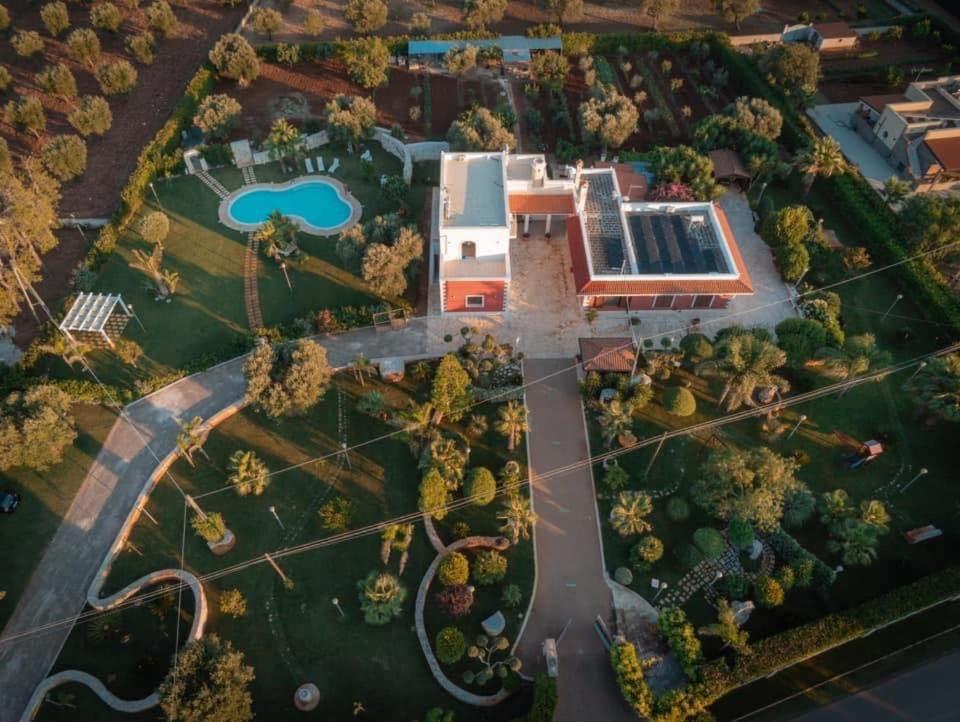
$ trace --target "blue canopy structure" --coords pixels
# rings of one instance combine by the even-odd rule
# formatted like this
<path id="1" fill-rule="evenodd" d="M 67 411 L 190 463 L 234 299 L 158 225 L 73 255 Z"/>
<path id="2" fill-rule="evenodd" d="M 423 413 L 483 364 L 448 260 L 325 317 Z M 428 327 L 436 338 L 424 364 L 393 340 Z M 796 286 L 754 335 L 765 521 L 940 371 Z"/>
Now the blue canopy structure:
<path id="1" fill-rule="evenodd" d="M 441 57 L 451 50 L 472 46 L 480 48 L 498 47 L 502 50 L 504 63 L 529 62 L 531 51 L 554 50 L 562 50 L 562 42 L 560 37 L 540 38 L 530 38 L 522 36 L 501 36 L 493 39 L 459 40 L 414 40 L 408 42 L 408 55 L 413 56 L 434 56 Z"/>

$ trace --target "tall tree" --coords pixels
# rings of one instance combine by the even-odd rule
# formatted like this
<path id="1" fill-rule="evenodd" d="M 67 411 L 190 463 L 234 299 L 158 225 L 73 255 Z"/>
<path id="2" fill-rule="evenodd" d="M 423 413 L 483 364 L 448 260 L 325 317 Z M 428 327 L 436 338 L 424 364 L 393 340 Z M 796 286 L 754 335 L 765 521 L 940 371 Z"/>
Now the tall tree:
<path id="1" fill-rule="evenodd" d="M 605 148 L 620 148 L 636 130 L 639 117 L 639 112 L 632 100 L 621 94 L 612 85 L 603 88 L 601 95 L 592 97 L 580 104 L 579 109 L 580 121 L 584 133 L 601 144 Z"/>
<path id="2" fill-rule="evenodd" d="M 909 247 L 919 252 L 934 252 L 939 250 L 945 255 L 955 255 L 960 253 L 958 242 L 960 238 L 960 200 L 931 194 L 915 194 L 905 200 L 898 215 L 902 235 Z"/>
<path id="3" fill-rule="evenodd" d="M 170 670 L 158 689 L 161 708 L 170 722 L 246 722 L 253 719 L 252 700 L 248 687 L 255 677 L 253 668 L 244 664 L 244 654 L 233 647 L 230 641 L 222 640 L 215 634 L 208 634 L 189 643 L 177 654 L 175 666 Z"/>
<path id="4" fill-rule="evenodd" d="M 697 374 L 707 377 L 718 377 L 724 381 L 723 391 L 718 402 L 725 411 L 732 411 L 744 405 L 754 406 L 753 394 L 756 389 L 764 387 L 775 387 L 782 393 L 789 389 L 789 382 L 773 372 L 786 364 L 786 354 L 775 345 L 752 334 L 741 334 L 725 338 L 715 346 L 715 358 L 703 362 L 697 366 Z"/>
<path id="5" fill-rule="evenodd" d="M 960 422 L 960 354 L 955 353 L 950 355 L 931 359 L 926 364 L 906 386 L 916 404 L 935 420 L 943 420 L 956 423 Z"/>
<path id="6" fill-rule="evenodd" d="M 521 436 L 529 430 L 525 406 L 519 402 L 512 400 L 498 407 L 498 418 L 494 426 L 496 431 L 507 438 L 508 442 L 507 450 L 513 452 Z"/>
<path id="7" fill-rule="evenodd" d="M 716 10 L 726 22 L 734 22 L 737 31 L 740 31 L 742 21 L 760 10 L 760 0 L 714 0 L 714 5 Z"/>
<path id="8" fill-rule="evenodd" d="M 234 487 L 238 495 L 243 496 L 250 494 L 257 496 L 261 495 L 269 483 L 270 479 L 269 470 L 266 464 L 251 450 L 243 450 L 237 449 L 229 458 L 228 469 L 229 473 L 228 480 Z"/>
<path id="9" fill-rule="evenodd" d="M 200 452 L 205 458 L 210 459 L 203 448 L 210 432 L 203 428 L 203 422 L 201 416 L 195 416 L 187 422 L 178 422 L 180 430 L 177 436 L 176 442 L 178 450 L 191 466 L 196 466 L 192 455 L 196 452 Z"/>
<path id="10" fill-rule="evenodd" d="M 153 281 L 157 297 L 163 299 L 169 298 L 175 293 L 180 281 L 179 273 L 163 268 L 163 245 L 157 242 L 149 255 L 143 250 L 138 248 L 132 249 L 131 253 L 134 260 L 129 263 L 130 268 L 144 272 Z"/>
<path id="11" fill-rule="evenodd" d="M 303 137 L 300 131 L 284 118 L 279 118 L 273 124 L 265 143 L 272 159 L 279 160 L 285 173 L 289 171 L 285 160 L 291 157 L 295 158 L 302 150 Z"/>
<path id="12" fill-rule="evenodd" d="M 498 22 L 503 19 L 508 4 L 507 0 L 466 0 L 464 7 L 463 22 L 469 28 L 475 30 L 484 30 L 488 25 Z"/>
<path id="13" fill-rule="evenodd" d="M 650 531 L 652 526 L 646 517 L 653 511 L 652 499 L 649 494 L 639 491 L 620 491 L 617 496 L 609 516 L 611 527 L 621 536 L 633 536 Z"/>
<path id="14" fill-rule="evenodd" d="M 827 177 L 845 172 L 848 166 L 844 158 L 838 141 L 829 135 L 816 138 L 809 146 L 804 148 L 797 154 L 796 161 L 797 167 L 804 176 L 804 197 L 809 193 L 817 176 Z"/>
<path id="15" fill-rule="evenodd" d="M 728 521 L 735 518 L 753 524 L 756 529 L 765 532 L 774 530 L 782 517 L 786 496 L 806 487 L 794 476 L 798 464 L 792 459 L 783 457 L 764 447 L 744 451 L 733 449 L 721 449 L 712 451 L 700 469 L 700 478 L 693 484 L 693 497 L 697 504 L 716 517 Z"/>
<path id="16" fill-rule="evenodd" d="M 737 654 L 746 656 L 752 653 L 749 643 L 749 633 L 739 627 L 736 622 L 736 615 L 727 599 L 719 598 L 717 605 L 717 621 L 698 629 L 697 632 L 702 636 L 711 636 L 719 638 L 725 646 L 732 648 Z"/>
<path id="17" fill-rule="evenodd" d="M 303 339 L 273 346 L 263 343 L 248 357 L 244 369 L 247 380 L 247 394 L 254 404 L 272 418 L 281 416 L 302 414 L 318 403 L 325 393 L 333 372 L 328 362 L 325 349 L 312 340 Z"/>
<path id="18" fill-rule="evenodd" d="M 607 447 L 611 447 L 617 436 L 633 431 L 633 416 L 630 405 L 618 399 L 613 399 L 608 403 L 604 405 L 598 417 L 598 422 L 601 428 L 601 433 Z"/>
<path id="19" fill-rule="evenodd" d="M 497 514 L 497 519 L 504 523 L 498 528 L 500 532 L 505 534 L 511 539 L 511 543 L 515 545 L 522 539 L 530 539 L 530 530 L 536 522 L 537 517 L 531 507 L 529 499 L 525 496 L 513 492 L 505 501 L 501 509 Z"/>
<path id="20" fill-rule="evenodd" d="M 558 26 L 562 29 L 567 22 L 577 22 L 583 17 L 583 0 L 548 0 L 548 8 L 556 20 Z"/>
<path id="21" fill-rule="evenodd" d="M 434 377 L 431 393 L 431 402 L 434 408 L 434 424 L 439 424 L 445 417 L 449 417 L 452 421 L 457 421 L 462 417 L 471 401 L 471 380 L 455 354 L 448 354 L 441 360 Z"/>
<path id="22" fill-rule="evenodd" d="M 802 98 L 815 94 L 820 76 L 820 59 L 818 51 L 803 43 L 787 43 L 776 46 L 761 58 L 760 64 L 771 82 L 783 88 L 786 93 L 795 98 Z"/>
<path id="23" fill-rule="evenodd" d="M 42 471 L 61 461 L 67 448 L 73 443 L 77 435 L 75 423 L 72 416 L 69 396 L 57 387 L 43 384 L 21 391 L 16 391 L 7 396 L 0 407 L 0 470 L 23 467 Z"/>
<path id="24" fill-rule="evenodd" d="M 337 52 L 344 64 L 348 74 L 351 79 L 366 90 L 372 90 L 386 84 L 388 80 L 388 72 L 390 57 L 390 52 L 386 43 L 380 37 L 366 37 L 337 43 Z"/>
<path id="25" fill-rule="evenodd" d="M 448 133 L 448 138 L 452 149 L 466 151 L 501 151 L 505 146 L 511 149 L 515 147 L 516 140 L 513 134 L 492 111 L 484 107 L 479 107 L 465 110 L 450 127 Z"/>
<path id="26" fill-rule="evenodd" d="M 884 366 L 892 359 L 889 353 L 881 350 L 877 347 L 875 336 L 871 333 L 866 333 L 847 337 L 840 348 L 826 347 L 818 350 L 817 356 L 823 363 L 824 370 L 829 376 L 840 379 L 846 379 L 864 374 L 871 369 Z"/>
<path id="27" fill-rule="evenodd" d="M 549 90 L 558 91 L 562 89 L 569 69 L 569 63 L 566 57 L 561 52 L 547 51 L 536 54 L 530 61 L 530 74 L 536 81 Z"/>
<path id="28" fill-rule="evenodd" d="M 641 9 L 644 14 L 651 18 L 653 30 L 656 31 L 660 21 L 665 19 L 677 11 L 680 4 L 679 0 L 642 0 Z"/>

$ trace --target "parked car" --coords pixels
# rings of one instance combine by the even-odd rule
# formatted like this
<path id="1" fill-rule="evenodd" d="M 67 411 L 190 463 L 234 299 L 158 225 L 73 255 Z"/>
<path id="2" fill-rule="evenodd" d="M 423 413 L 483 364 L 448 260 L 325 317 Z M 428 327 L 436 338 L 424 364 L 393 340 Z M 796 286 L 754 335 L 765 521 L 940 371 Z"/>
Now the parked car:
<path id="1" fill-rule="evenodd" d="M 4 490 L 0 490 L 0 513 L 12 513 L 18 506 L 21 500 L 21 495 L 15 492 Z"/>

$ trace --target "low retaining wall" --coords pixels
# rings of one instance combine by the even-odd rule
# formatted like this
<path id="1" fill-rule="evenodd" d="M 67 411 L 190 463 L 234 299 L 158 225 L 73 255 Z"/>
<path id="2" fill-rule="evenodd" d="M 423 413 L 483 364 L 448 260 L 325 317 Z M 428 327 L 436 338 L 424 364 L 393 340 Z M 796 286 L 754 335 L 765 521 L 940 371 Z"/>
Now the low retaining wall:
<path id="1" fill-rule="evenodd" d="M 374 139 L 380 143 L 384 150 L 398 158 L 401 162 L 403 168 L 402 172 L 405 183 L 409 185 L 412 181 L 413 163 L 422 161 L 439 160 L 440 153 L 449 149 L 449 143 L 437 141 L 430 141 L 410 144 L 406 144 L 393 136 L 389 130 L 378 126 L 374 133 Z"/>
<path id="2" fill-rule="evenodd" d="M 462 549 L 477 548 L 486 548 L 502 550 L 509 546 L 509 542 L 501 537 L 482 537 L 474 536 L 455 541 L 438 554 L 426 571 L 420 583 L 415 604 L 415 626 L 418 639 L 430 670 L 439 685 L 452 696 L 463 703 L 481 707 L 488 707 L 496 705 L 505 700 L 511 693 L 503 689 L 492 695 L 478 695 L 461 688 L 450 680 L 443 671 L 433 651 L 424 623 L 424 610 L 427 594 L 442 559 L 448 554 Z"/>

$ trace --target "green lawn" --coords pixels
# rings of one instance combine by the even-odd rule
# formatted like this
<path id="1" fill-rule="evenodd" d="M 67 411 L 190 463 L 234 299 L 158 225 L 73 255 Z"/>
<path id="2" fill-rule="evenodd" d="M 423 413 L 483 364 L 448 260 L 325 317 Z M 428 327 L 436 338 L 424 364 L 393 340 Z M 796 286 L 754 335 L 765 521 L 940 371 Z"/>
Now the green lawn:
<path id="1" fill-rule="evenodd" d="M 841 398 L 831 395 L 785 410 L 780 419 L 794 425 L 802 413 L 809 417 L 794 437 L 770 442 L 761 435 L 761 418 L 724 426 L 709 438 L 683 437 L 666 442 L 647 479 L 643 477 L 655 447 L 648 447 L 619 457 L 635 488 L 668 488 L 679 481 L 679 494 L 691 502 L 691 518 L 677 523 L 665 516 L 666 499 L 656 502 L 651 520 L 667 551 L 649 573 L 637 575 L 632 587 L 649 598 L 653 593 L 649 582 L 654 576 L 673 584 L 688 570 L 678 559 L 678 550 L 690 544 L 695 528 L 719 524 L 694 504 L 689 490 L 710 444 L 723 443 L 745 448 L 766 445 L 782 455 L 797 455 L 806 460 L 797 475 L 816 493 L 844 487 L 855 501 L 882 496 L 882 489 L 895 479 L 906 483 L 921 466 L 930 470 L 907 494 L 891 496 L 892 530 L 881 542 L 878 560 L 870 567 L 850 567 L 840 574 L 826 603 L 810 591 L 792 590 L 784 606 L 774 610 L 762 610 L 752 616 L 748 629 L 756 639 L 818 617 L 828 610 L 848 607 L 960 560 L 954 540 L 960 527 L 960 495 L 956 490 L 954 465 L 947 451 L 955 440 L 956 432 L 948 423 L 930 427 L 916 422 L 912 401 L 902 387 L 910 371 L 855 389 Z M 945 327 L 929 321 L 908 297 L 901 300 L 887 319 L 881 318 L 899 291 L 895 268 L 836 287 L 844 302 L 842 315 L 847 335 L 871 331 L 897 361 L 910 358 L 942 346 Z M 717 391 L 685 369 L 663 384 L 657 383 L 657 393 L 637 427 L 639 438 L 651 438 L 666 429 L 720 416 L 715 401 Z M 856 471 L 847 470 L 842 458 L 850 452 L 832 435 L 835 430 L 861 440 L 882 438 L 888 451 L 878 460 Z M 698 413 L 686 420 L 667 415 L 659 403 L 662 386 L 688 383 L 698 398 Z M 634 539 L 622 540 L 605 522 L 612 502 L 601 493 L 600 505 L 606 558 L 610 571 L 625 564 Z M 816 186 L 805 202 L 844 240 L 855 246 L 857 234 Z M 832 565 L 840 564 L 839 556 L 826 551 L 827 531 L 815 518 L 792 534 L 806 547 Z M 915 546 L 907 545 L 900 533 L 931 523 L 945 530 L 945 538 Z M 795 393 L 830 382 L 809 371 L 788 372 Z M 688 602 L 687 611 L 698 624 L 709 621 L 714 613 L 698 594 Z M 777 206 L 800 201 L 794 184 L 767 189 Z M 816 286 L 838 280 L 836 269 L 815 268 L 808 276 Z M 596 423 L 591 422 L 593 451 L 597 454 L 602 448 Z M 598 467 L 595 472 L 600 480 L 604 472 Z"/>
<path id="2" fill-rule="evenodd" d="M 308 679 L 318 685 L 331 719 L 349 719 L 355 701 L 363 702 L 369 719 L 415 719 L 433 704 L 458 709 L 458 719 L 476 719 L 441 690 L 429 673 L 413 629 L 413 603 L 421 576 L 435 555 L 418 523 L 403 581 L 408 590 L 404 616 L 383 628 L 363 624 L 355 585 L 368 571 L 381 568 L 379 533 L 278 560 L 295 585 L 289 592 L 265 563 L 205 585 L 212 605 L 208 631 L 219 633 L 243 650 L 258 674 L 252 689 L 258 719 L 295 718 L 290 699 L 297 685 Z M 334 460 L 312 463 L 277 476 L 261 497 L 240 497 L 231 490 L 199 499 L 206 512 L 220 511 L 239 541 L 226 557 L 216 558 L 188 528 L 185 549 L 186 567 L 199 575 L 258 557 L 263 553 L 328 536 L 316 512 L 324 501 L 340 494 L 356 505 L 352 529 L 416 510 L 420 471 L 405 442 L 395 436 L 351 452 L 349 468 Z M 408 381 L 392 386 L 368 379 L 364 389 L 342 374 L 321 403 L 305 417 L 274 422 L 252 410 L 243 411 L 217 428 L 204 447 L 210 460 L 198 457 L 195 469 L 181 459 L 171 470 L 184 491 L 197 496 L 226 484 L 228 456 L 236 449 L 253 449 L 274 470 L 338 450 L 341 436 L 338 416 L 343 413 L 347 441 L 352 445 L 381 436 L 395 428 L 355 410 L 356 396 L 378 388 L 397 409 L 425 392 Z M 92 641 L 81 625 L 72 633 L 56 668 L 79 667 L 113 680 L 108 686 L 122 696 L 144 693 L 158 683 L 167 667 L 151 663 L 172 654 L 172 617 L 160 634 L 157 615 L 125 613 L 110 645 Z M 148 570 L 179 565 L 184 504 L 178 492 L 164 481 L 152 494 L 146 507 L 160 525 L 143 518 L 132 531 L 131 546 L 114 564 L 105 593 L 113 592 Z M 510 553 L 509 581 L 522 585 L 525 607 L 532 590 L 532 544 L 526 541 Z M 491 434 L 472 444 L 471 465 L 486 465 L 497 472 L 507 458 L 502 438 Z M 222 617 L 217 610 L 217 593 L 237 586 L 248 600 L 248 615 L 240 620 Z M 463 627 L 469 637 L 479 632 L 478 620 L 497 610 L 502 584 L 478 594 L 476 612 L 468 621 L 478 629 Z M 459 512 L 457 518 L 469 521 L 475 533 L 495 533 L 495 503 L 481 510 L 475 507 Z M 84 699 L 81 708 L 95 719 L 104 710 Z M 341 618 L 331 600 L 338 597 L 346 616 Z M 282 530 L 268 510 L 273 506 L 285 526 Z M 514 636 L 519 620 L 512 617 L 508 635 Z M 117 645 L 124 632 L 130 633 L 134 641 Z M 184 625 L 189 624 L 189 608 L 184 611 Z M 396 553 L 389 566 L 396 572 Z"/>
<path id="3" fill-rule="evenodd" d="M 0 517 L 0 549 L 7 550 L 0 589 L 7 594 L 0 602 L 0 629 L 4 626 L 28 582 L 48 543 L 52 538 L 116 418 L 116 413 L 101 406 L 77 404 L 73 411 L 79 430 L 79 435 L 74 445 L 67 450 L 63 461 L 46 471 L 33 471 L 25 469 L 14 469 L 0 473 L 0 489 L 16 491 L 22 495 L 22 501 L 15 513 Z"/>

